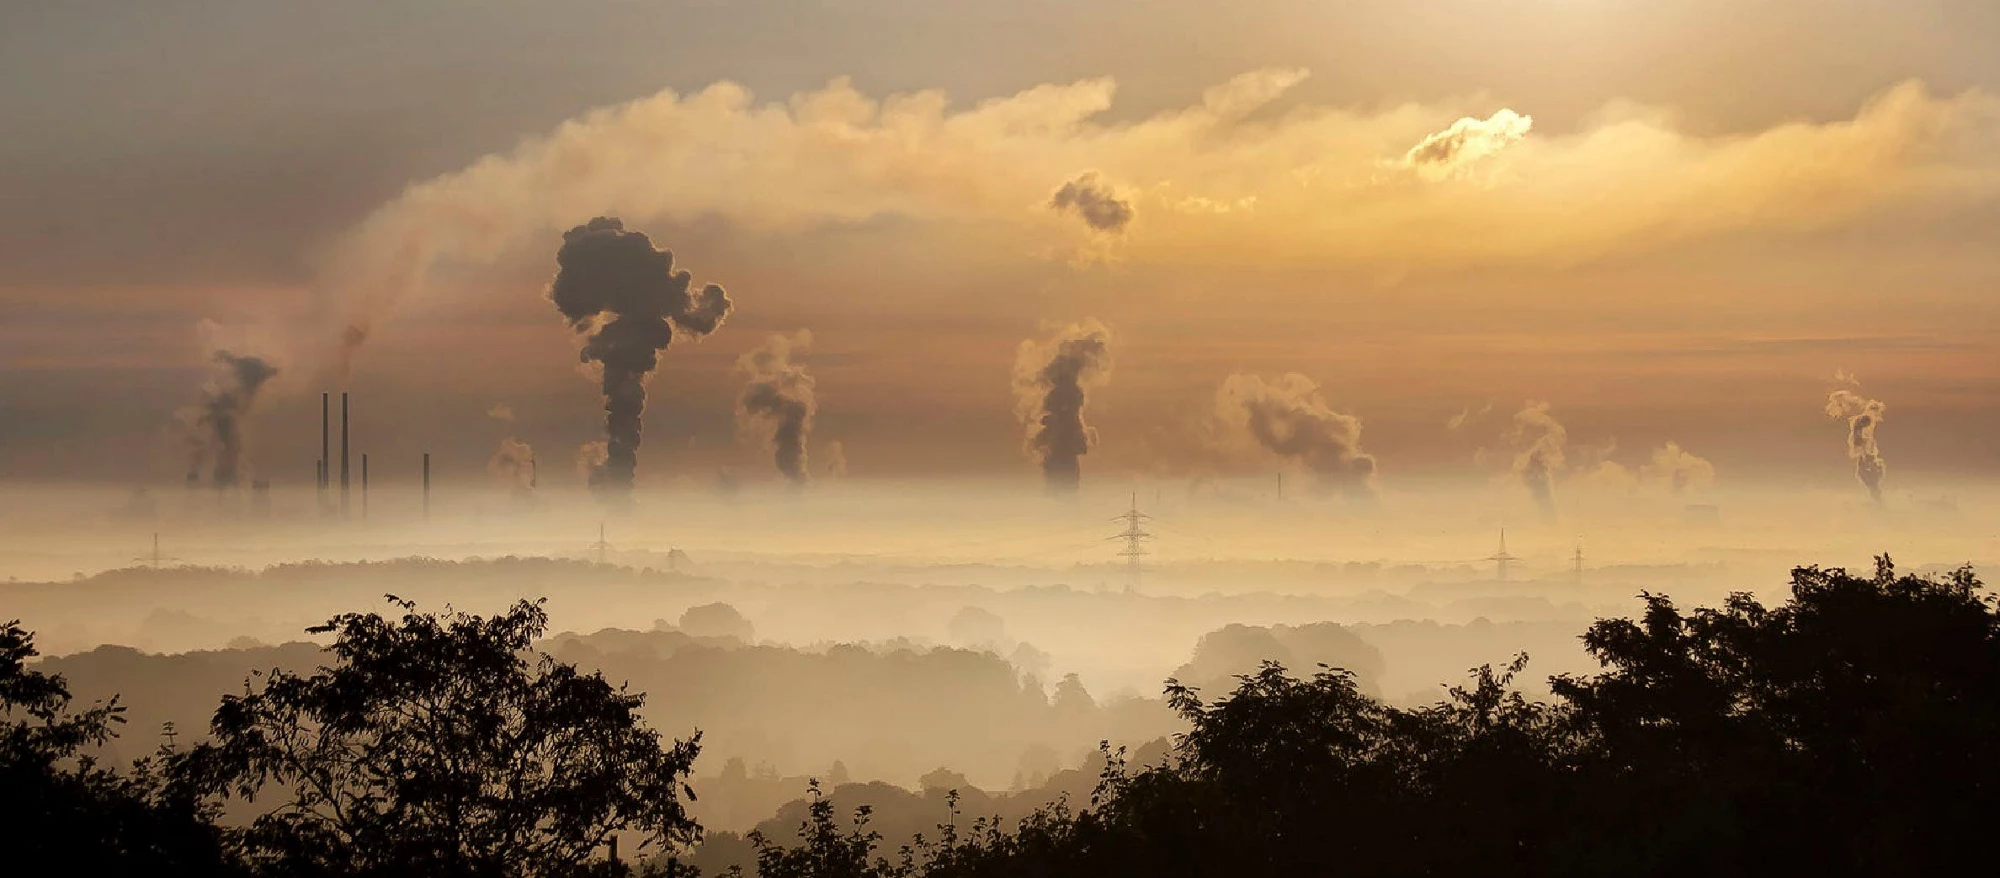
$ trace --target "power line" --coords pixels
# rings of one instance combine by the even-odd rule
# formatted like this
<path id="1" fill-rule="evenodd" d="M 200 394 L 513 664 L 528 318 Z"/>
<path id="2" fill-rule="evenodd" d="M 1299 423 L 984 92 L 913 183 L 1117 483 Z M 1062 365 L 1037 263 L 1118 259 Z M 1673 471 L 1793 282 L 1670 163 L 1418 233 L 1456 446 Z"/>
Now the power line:
<path id="1" fill-rule="evenodd" d="M 163 562 L 176 562 L 181 559 L 170 557 L 164 557 L 161 552 L 158 532 L 153 532 L 152 537 L 152 549 L 150 555 L 142 556 L 136 556 L 133 560 L 147 564 L 154 569 L 159 569 Z"/>
<path id="2" fill-rule="evenodd" d="M 1144 556 L 1151 554 L 1143 545 L 1155 539 L 1154 535 L 1144 530 L 1142 525 L 1152 518 L 1137 508 L 1135 491 L 1131 498 L 1131 505 L 1127 512 L 1112 520 L 1126 523 L 1123 532 L 1106 539 L 1124 541 L 1124 548 L 1117 554 L 1127 560 L 1127 592 L 1137 592 L 1141 581 Z"/>
<path id="3" fill-rule="evenodd" d="M 1481 560 L 1491 561 L 1496 563 L 1496 578 L 1501 581 L 1507 581 L 1510 562 L 1524 560 L 1508 552 L 1505 540 L 1505 529 L 1501 528 L 1498 552 Z"/>

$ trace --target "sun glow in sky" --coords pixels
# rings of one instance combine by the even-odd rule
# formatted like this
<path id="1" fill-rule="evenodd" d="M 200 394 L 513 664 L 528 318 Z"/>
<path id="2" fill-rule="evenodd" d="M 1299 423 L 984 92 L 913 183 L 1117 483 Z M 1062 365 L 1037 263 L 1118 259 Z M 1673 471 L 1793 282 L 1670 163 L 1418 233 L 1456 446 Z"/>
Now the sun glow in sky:
<path id="1" fill-rule="evenodd" d="M 1765 478 L 1852 485 L 1846 431 L 1821 411 L 1841 369 L 1887 406 L 1879 438 L 1898 476 L 1994 475 L 2000 414 L 1992 299 L 2000 282 L 2000 62 L 1990 50 L 2000 13 L 1978 2 L 1368 2 L 903 4 L 437 3 L 396 11 L 302 3 L 171 0 L 94 25 L 96 3 L 42 5 L 0 39 L 0 112 L 23 123 L 1 146 L 0 379 L 0 475 L 14 480 L 174 481 L 185 464 L 184 411 L 200 397 L 213 349 L 259 353 L 281 369 L 244 425 L 253 470 L 284 481 L 312 471 L 316 393 L 343 382 L 367 400 L 371 448 L 481 462 L 512 437 L 564 462 L 601 432 L 601 400 L 545 295 L 563 230 L 603 214 L 645 231 L 700 282 L 727 287 L 736 309 L 712 338 L 674 344 L 651 383 L 641 484 L 732 472 L 773 480 L 768 451 L 737 425 L 738 359 L 774 335 L 808 331 L 818 397 L 812 456 L 836 441 L 854 476 L 1031 474 L 1012 378 L 1019 345 L 1084 320 L 1108 326 L 1116 363 L 1089 395 L 1089 472 L 1186 478 L 1314 465 L 1265 441 L 1232 401 L 1246 387 L 1286 388 L 1284 435 L 1354 436 L 1381 481 L 1509 477 L 1523 451 L 1519 418 L 1543 402 L 1566 442 L 1555 480 L 1629 492 L 1667 449 L 1699 459 L 1716 482 Z"/>

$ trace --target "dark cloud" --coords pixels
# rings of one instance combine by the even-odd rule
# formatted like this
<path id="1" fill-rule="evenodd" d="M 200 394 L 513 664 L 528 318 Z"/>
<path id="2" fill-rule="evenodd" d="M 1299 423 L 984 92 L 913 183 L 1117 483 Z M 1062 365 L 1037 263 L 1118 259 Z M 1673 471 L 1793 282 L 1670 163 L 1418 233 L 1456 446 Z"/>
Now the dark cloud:
<path id="1" fill-rule="evenodd" d="M 711 283 L 692 293 L 690 273 L 674 269 L 672 252 L 656 248 L 645 233 L 625 230 L 619 218 L 599 217 L 566 232 L 557 256 L 558 270 L 548 296 L 574 329 L 585 334 L 580 360 L 601 365 L 607 416 L 604 461 L 590 472 L 590 484 L 608 498 L 628 498 L 635 479 L 646 395 L 645 381 L 658 365 L 658 354 L 680 336 L 699 338 L 717 330 L 733 307 L 722 287 Z"/>
<path id="2" fill-rule="evenodd" d="M 1120 199 L 1112 188 L 1103 182 L 1095 171 L 1085 173 L 1066 183 L 1053 194 L 1048 203 L 1050 208 L 1059 212 L 1073 213 L 1095 230 L 1112 233 L 1122 232 L 1135 216 L 1131 202 Z"/>
<path id="3" fill-rule="evenodd" d="M 1027 426 L 1027 450 L 1040 461 L 1047 487 L 1057 491 L 1074 491 L 1080 485 L 1080 458 L 1097 444 L 1097 433 L 1085 421 L 1086 390 L 1106 383 L 1112 367 L 1110 329 L 1092 319 L 1063 328 L 1044 341 L 1023 341 L 1017 355 L 1014 380 L 1018 414 Z"/>
<path id="4" fill-rule="evenodd" d="M 812 337 L 809 331 L 802 330 L 791 336 L 773 335 L 764 344 L 742 355 L 735 367 L 747 377 L 747 383 L 738 399 L 737 416 L 740 430 L 753 430 L 760 426 L 768 427 L 770 433 L 766 439 L 773 451 L 777 470 L 795 485 L 810 481 L 807 465 L 807 446 L 817 409 L 814 378 L 792 356 L 809 348 Z"/>

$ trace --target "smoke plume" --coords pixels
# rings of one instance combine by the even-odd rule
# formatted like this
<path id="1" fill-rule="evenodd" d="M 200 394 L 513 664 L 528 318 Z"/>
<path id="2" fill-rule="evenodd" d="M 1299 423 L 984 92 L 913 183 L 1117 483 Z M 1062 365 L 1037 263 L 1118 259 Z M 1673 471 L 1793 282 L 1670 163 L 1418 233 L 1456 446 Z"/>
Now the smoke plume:
<path id="1" fill-rule="evenodd" d="M 1321 487 L 1362 496 L 1372 495 L 1377 460 L 1360 447 L 1361 419 L 1335 411 L 1323 399 L 1316 384 L 1302 374 L 1288 373 L 1271 382 L 1251 374 L 1230 374 L 1216 396 L 1217 414 L 1224 424 L 1246 432 L 1265 450 L 1295 462 L 1314 475 Z"/>
<path id="2" fill-rule="evenodd" d="M 1098 443 L 1096 431 L 1085 423 L 1086 390 L 1107 384 L 1112 366 L 1110 329 L 1093 319 L 1061 328 L 1045 341 L 1024 340 L 1018 349 L 1013 382 L 1017 414 L 1027 428 L 1026 448 L 1040 461 L 1047 487 L 1053 491 L 1074 491 L 1080 484 L 1080 458 Z"/>
<path id="3" fill-rule="evenodd" d="M 516 415 L 511 406 L 503 403 L 491 406 L 487 412 L 488 417 L 498 420 L 511 423 L 516 420 Z"/>
<path id="4" fill-rule="evenodd" d="M 808 350 L 813 339 L 809 331 L 801 330 L 792 336 L 772 335 L 765 344 L 742 355 L 736 362 L 736 369 L 747 377 L 747 383 L 739 397 L 736 412 L 739 432 L 748 433 L 762 427 L 770 430 L 765 440 L 773 452 L 777 470 L 794 484 L 803 484 L 810 480 L 807 464 L 807 446 L 817 409 L 814 378 L 807 372 L 804 363 L 793 361 L 793 355 Z"/>
<path id="5" fill-rule="evenodd" d="M 1094 230 L 1110 233 L 1122 232 L 1135 215 L 1131 202 L 1118 198 L 1114 190 L 1100 179 L 1096 171 L 1089 171 L 1066 183 L 1053 194 L 1048 203 L 1051 209 L 1075 214 Z"/>
<path id="6" fill-rule="evenodd" d="M 1567 436 L 1566 429 L 1549 414 L 1549 404 L 1545 402 L 1530 402 L 1515 414 L 1507 439 L 1515 450 L 1512 470 L 1531 493 L 1545 517 L 1553 518 L 1555 513 L 1554 498 L 1554 478 L 1565 465 Z"/>
<path id="7" fill-rule="evenodd" d="M 1826 414 L 1831 418 L 1846 418 L 1849 426 L 1847 441 L 1848 456 L 1855 462 L 1855 477 L 1867 488 L 1872 500 L 1878 504 L 1882 502 L 1882 481 L 1886 471 L 1886 463 L 1881 455 L 1875 434 L 1886 408 L 1881 401 L 1867 398 L 1844 388 L 1830 392 L 1825 408 Z"/>
<path id="8" fill-rule="evenodd" d="M 1643 475 L 1650 480 L 1658 480 L 1667 483 L 1675 494 L 1679 494 L 1691 489 L 1705 488 L 1714 481 L 1715 468 L 1709 461 L 1687 451 L 1673 441 L 1669 441 L 1653 453 L 1651 461 L 1640 469 Z"/>
<path id="9" fill-rule="evenodd" d="M 261 388 L 278 373 L 278 368 L 258 356 L 239 356 L 225 350 L 213 353 L 214 372 L 203 387 L 201 400 L 191 414 L 194 430 L 192 455 L 186 480 L 189 485 L 199 484 L 202 467 L 212 463 L 209 482 L 215 488 L 231 488 L 238 483 L 243 464 L 243 421 L 252 407 Z"/>
<path id="10" fill-rule="evenodd" d="M 608 458 L 607 443 L 600 441 L 582 443 L 577 450 L 574 459 L 575 470 L 580 479 L 590 482 L 605 465 Z"/>
<path id="11" fill-rule="evenodd" d="M 826 477 L 836 479 L 846 477 L 848 469 L 848 463 L 844 450 L 844 444 L 838 440 L 827 443 L 824 447 L 823 452 L 824 462 L 821 468 Z"/>
<path id="12" fill-rule="evenodd" d="M 587 334 L 579 359 L 600 364 L 607 412 L 605 460 L 590 473 L 590 484 L 604 496 L 629 499 L 635 478 L 648 376 L 657 368 L 658 356 L 677 336 L 702 337 L 718 329 L 732 306 L 722 287 L 709 283 L 691 295 L 689 272 L 675 270 L 671 252 L 655 248 L 644 232 L 626 231 L 618 218 L 598 217 L 565 233 L 557 257 L 558 269 L 548 296 L 575 331 Z"/>
<path id="13" fill-rule="evenodd" d="M 487 465 L 488 471 L 515 491 L 533 490 L 538 483 L 537 460 L 531 445 L 513 437 L 502 439 Z"/>

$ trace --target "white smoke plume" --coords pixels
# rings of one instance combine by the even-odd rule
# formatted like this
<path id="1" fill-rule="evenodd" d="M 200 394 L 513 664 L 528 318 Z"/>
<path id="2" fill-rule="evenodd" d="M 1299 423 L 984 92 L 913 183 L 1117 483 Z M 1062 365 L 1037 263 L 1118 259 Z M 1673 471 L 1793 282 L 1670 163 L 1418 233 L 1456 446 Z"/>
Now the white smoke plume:
<path id="1" fill-rule="evenodd" d="M 1886 464 L 1876 439 L 1876 431 L 1886 410 L 1884 403 L 1843 388 L 1834 390 L 1829 394 L 1824 410 L 1829 418 L 1846 419 L 1848 423 L 1847 454 L 1854 462 L 1856 479 L 1867 489 L 1872 500 L 1879 505 L 1883 500 L 1883 479 L 1886 473 Z"/>
<path id="2" fill-rule="evenodd" d="M 1556 476 L 1566 465 L 1567 430 L 1549 414 L 1549 403 L 1532 401 L 1514 415 L 1512 425 L 1505 437 L 1514 451 L 1512 471 L 1529 491 L 1545 517 L 1553 519 L 1555 513 L 1554 490 Z"/>

